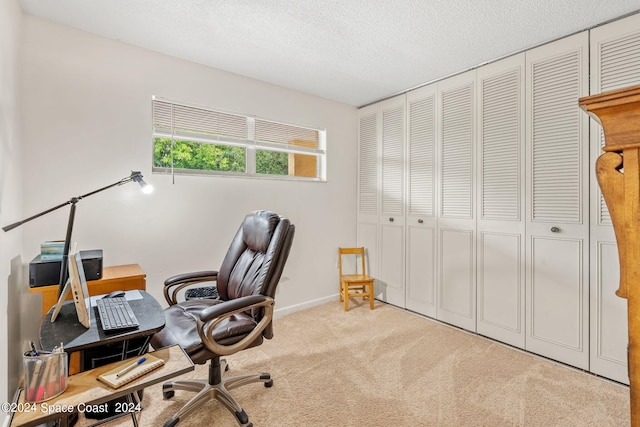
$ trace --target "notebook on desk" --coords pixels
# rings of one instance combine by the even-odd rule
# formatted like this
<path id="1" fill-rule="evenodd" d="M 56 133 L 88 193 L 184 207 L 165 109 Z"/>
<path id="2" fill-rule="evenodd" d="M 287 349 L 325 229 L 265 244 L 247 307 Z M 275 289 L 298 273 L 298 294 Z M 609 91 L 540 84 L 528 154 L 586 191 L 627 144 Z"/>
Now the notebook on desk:
<path id="1" fill-rule="evenodd" d="M 165 361 L 147 353 L 143 362 L 138 364 L 136 361 L 129 361 L 120 365 L 113 369 L 98 376 L 98 380 L 114 388 L 118 388 L 123 385 L 130 382 L 163 365 L 164 365 Z M 122 372 L 125 372 L 121 375 L 117 375 Z M 135 367 L 128 369 L 132 365 Z"/>

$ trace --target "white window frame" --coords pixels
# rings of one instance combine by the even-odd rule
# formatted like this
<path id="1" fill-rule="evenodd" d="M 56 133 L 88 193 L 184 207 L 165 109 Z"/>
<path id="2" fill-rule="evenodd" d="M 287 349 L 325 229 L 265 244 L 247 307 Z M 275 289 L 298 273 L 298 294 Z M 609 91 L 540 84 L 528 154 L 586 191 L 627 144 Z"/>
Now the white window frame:
<path id="1" fill-rule="evenodd" d="M 307 126 L 302 126 L 244 114 L 215 109 L 194 104 L 153 96 L 152 101 L 152 172 L 176 175 L 196 175 L 245 177 L 265 179 L 275 179 L 318 182 L 326 182 L 326 130 Z M 154 155 L 155 138 L 167 138 L 173 141 L 180 140 L 186 140 L 196 142 L 241 147 L 245 148 L 245 172 L 237 172 L 174 168 L 172 164 L 171 168 L 155 166 Z M 156 102 L 189 108 L 196 112 L 201 111 L 246 118 L 247 129 L 246 138 L 217 135 L 195 131 L 185 131 L 175 129 L 172 116 L 170 126 L 158 126 L 154 107 Z M 316 156 L 316 177 L 256 173 L 256 150 L 267 150 L 286 153 Z M 255 139 L 255 126 L 256 120 L 303 130 L 317 132 L 317 148 L 312 148 L 282 143 L 259 140 Z"/>

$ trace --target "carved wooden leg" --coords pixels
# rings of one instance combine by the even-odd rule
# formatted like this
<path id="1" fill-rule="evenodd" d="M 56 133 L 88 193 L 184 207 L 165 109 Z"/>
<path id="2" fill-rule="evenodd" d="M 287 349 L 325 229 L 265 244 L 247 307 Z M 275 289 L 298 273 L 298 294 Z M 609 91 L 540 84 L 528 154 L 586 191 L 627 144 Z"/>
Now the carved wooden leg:
<path id="1" fill-rule="evenodd" d="M 629 341 L 629 350 L 628 356 L 630 381 L 633 385 L 631 389 L 631 426 L 640 426 L 640 350 L 639 346 L 640 336 L 640 198 L 640 150 L 635 148 L 623 150 L 624 162 L 625 212 L 626 270 L 625 274 L 627 286 Z"/>
<path id="2" fill-rule="evenodd" d="M 628 352 L 628 367 L 630 383 L 631 420 L 631 426 L 640 426 L 640 243 L 640 184 L 640 149 L 636 148 L 624 149 L 622 156 L 615 152 L 609 152 L 600 156 L 596 163 L 596 172 L 599 184 L 611 216 L 617 241 L 620 261 L 620 285 L 616 295 L 627 299 L 629 337 Z"/>
<path id="3" fill-rule="evenodd" d="M 624 175 L 620 170 L 623 165 L 623 157 L 618 153 L 612 152 L 608 152 L 601 155 L 596 162 L 596 174 L 599 186 L 607 205 L 612 222 L 618 246 L 619 261 L 620 267 L 620 279 L 619 288 L 616 292 L 616 295 L 622 298 L 627 298 L 627 287 L 625 266 L 626 252 L 624 205 L 625 196 L 624 193 Z"/>

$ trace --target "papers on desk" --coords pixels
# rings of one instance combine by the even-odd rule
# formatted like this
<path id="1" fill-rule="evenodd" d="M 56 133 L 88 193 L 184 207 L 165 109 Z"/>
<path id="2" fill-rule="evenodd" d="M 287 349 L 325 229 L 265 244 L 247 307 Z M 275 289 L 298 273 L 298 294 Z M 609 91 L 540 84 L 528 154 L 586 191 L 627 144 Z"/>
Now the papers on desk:
<path id="1" fill-rule="evenodd" d="M 125 297 L 127 301 L 138 300 L 143 298 L 142 294 L 137 290 L 131 290 L 125 292 Z M 97 305 L 96 300 L 99 299 L 103 298 L 103 297 L 108 294 L 103 294 L 101 295 L 92 296 L 91 299 L 91 307 L 96 307 Z"/>

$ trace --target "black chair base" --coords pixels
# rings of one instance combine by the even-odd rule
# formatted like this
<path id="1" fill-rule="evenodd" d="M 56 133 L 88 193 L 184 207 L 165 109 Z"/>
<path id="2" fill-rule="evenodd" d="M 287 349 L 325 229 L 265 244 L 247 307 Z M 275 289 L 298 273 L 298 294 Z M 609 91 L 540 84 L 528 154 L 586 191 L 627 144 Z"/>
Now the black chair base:
<path id="1" fill-rule="evenodd" d="M 198 393 L 165 423 L 163 427 L 173 427 L 188 415 L 208 401 L 215 399 L 224 405 L 236 418 L 239 425 L 243 427 L 252 427 L 247 414 L 232 396 L 229 391 L 233 389 L 250 383 L 261 382 L 267 387 L 271 387 L 273 383 L 270 374 L 266 373 L 242 375 L 224 378 L 221 372 L 228 371 L 228 366 L 225 360 L 216 357 L 211 360 L 208 380 L 187 380 L 171 381 L 163 384 L 163 398 L 168 399 L 174 396 L 176 390 L 185 390 Z"/>

